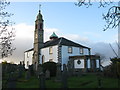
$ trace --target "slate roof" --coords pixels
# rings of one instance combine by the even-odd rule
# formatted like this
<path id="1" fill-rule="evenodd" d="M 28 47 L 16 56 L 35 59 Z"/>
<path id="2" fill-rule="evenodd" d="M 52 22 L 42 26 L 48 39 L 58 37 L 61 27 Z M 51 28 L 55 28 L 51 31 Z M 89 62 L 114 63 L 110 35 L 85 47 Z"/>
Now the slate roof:
<path id="1" fill-rule="evenodd" d="M 44 43 L 44 47 L 43 48 L 56 45 L 60 44 L 61 45 L 70 46 L 79 47 L 88 48 L 88 47 L 81 45 L 72 41 L 62 37 L 56 39 L 49 41 L 48 41 Z"/>
<path id="2" fill-rule="evenodd" d="M 27 52 L 34 50 L 33 49 L 33 48 L 31 49 L 24 51 Z"/>
<path id="3" fill-rule="evenodd" d="M 59 45 L 72 46 L 77 47 L 81 47 L 85 48 L 90 49 L 90 48 L 82 45 L 74 42 L 65 38 L 61 37 L 59 38 L 57 38 L 53 40 L 50 40 L 44 43 L 44 47 L 43 48 L 49 47 L 50 46 Z M 27 52 L 34 50 L 32 49 L 34 48 L 31 49 L 24 52 Z"/>

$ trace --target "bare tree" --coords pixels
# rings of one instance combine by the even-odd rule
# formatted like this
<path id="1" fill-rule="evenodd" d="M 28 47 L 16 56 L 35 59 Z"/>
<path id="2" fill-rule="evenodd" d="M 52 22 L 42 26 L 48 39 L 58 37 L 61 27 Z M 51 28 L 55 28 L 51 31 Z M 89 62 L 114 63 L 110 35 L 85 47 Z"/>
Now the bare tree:
<path id="1" fill-rule="evenodd" d="M 120 21 L 119 19 L 120 17 L 120 12 L 119 14 L 120 8 L 119 6 L 112 6 L 108 11 L 106 15 L 103 14 L 103 19 L 106 21 L 107 25 L 105 25 L 104 31 L 111 28 L 115 28 L 119 25 Z"/>
<path id="2" fill-rule="evenodd" d="M 106 24 L 104 28 L 103 27 L 103 31 L 105 31 L 112 28 L 116 28 L 119 24 L 120 20 L 119 22 L 119 16 L 120 18 L 119 14 L 120 16 L 119 10 L 120 12 L 120 7 L 118 6 L 113 6 L 108 10 L 107 14 L 103 14 L 103 19 L 105 20 Z M 91 1 L 97 1 L 95 0 L 78 0 L 77 4 L 76 2 L 75 5 L 79 7 L 84 6 L 88 7 L 87 8 L 93 5 L 93 2 Z M 105 7 L 113 3 L 112 0 L 96 0 L 100 3 L 99 4 L 98 8 Z"/>
<path id="3" fill-rule="evenodd" d="M 12 55 L 13 50 L 15 50 L 15 48 L 13 48 L 12 43 L 12 42 L 14 39 L 15 35 L 14 28 L 11 26 L 14 24 L 10 19 L 10 18 L 13 14 L 10 13 L 6 11 L 5 10 L 8 5 L 10 5 L 10 2 L 8 2 L 5 0 L 0 0 L 0 58 L 9 57 L 7 56 Z"/>
<path id="4" fill-rule="evenodd" d="M 95 54 L 96 56 L 100 56 L 101 62 L 102 64 L 104 62 L 106 58 L 105 55 L 97 52 Z"/>
<path id="5" fill-rule="evenodd" d="M 93 1 L 97 1 L 95 0 L 78 0 L 78 2 L 74 4 L 79 7 L 80 7 L 85 5 L 87 8 L 93 5 Z M 103 7 L 105 7 L 111 4 L 112 3 L 114 3 L 110 0 L 96 0 L 100 3 L 99 4 L 98 8 Z"/>

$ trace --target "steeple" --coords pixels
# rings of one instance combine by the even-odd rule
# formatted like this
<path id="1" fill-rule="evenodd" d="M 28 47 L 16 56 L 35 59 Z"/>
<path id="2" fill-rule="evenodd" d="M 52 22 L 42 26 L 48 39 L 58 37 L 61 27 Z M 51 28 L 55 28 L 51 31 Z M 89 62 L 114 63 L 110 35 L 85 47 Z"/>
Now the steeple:
<path id="1" fill-rule="evenodd" d="M 35 20 L 39 20 L 43 21 L 41 12 L 40 7 L 41 9 L 41 3 L 39 6 L 39 12 L 37 16 L 37 19 Z"/>
<path id="2" fill-rule="evenodd" d="M 43 25 L 44 27 L 44 22 L 41 12 L 40 8 L 39 7 L 39 12 L 38 13 L 35 21 L 35 25 L 34 38 L 34 49 L 33 60 L 33 64 L 34 64 L 38 65 L 40 62 L 40 56 L 41 48 L 43 47 L 44 43 L 44 32 Z"/>

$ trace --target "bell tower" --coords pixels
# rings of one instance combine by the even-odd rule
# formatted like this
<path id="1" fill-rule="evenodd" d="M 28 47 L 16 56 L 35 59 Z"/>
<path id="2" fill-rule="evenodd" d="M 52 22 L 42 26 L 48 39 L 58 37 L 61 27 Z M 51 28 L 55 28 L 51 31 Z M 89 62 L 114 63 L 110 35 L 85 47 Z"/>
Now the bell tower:
<path id="1" fill-rule="evenodd" d="M 35 24 L 34 38 L 34 49 L 33 58 L 33 62 L 31 63 L 36 64 L 36 67 L 38 65 L 40 60 L 41 48 L 43 47 L 44 43 L 44 36 L 43 23 L 44 21 L 42 17 L 42 16 L 40 9 L 36 19 Z"/>

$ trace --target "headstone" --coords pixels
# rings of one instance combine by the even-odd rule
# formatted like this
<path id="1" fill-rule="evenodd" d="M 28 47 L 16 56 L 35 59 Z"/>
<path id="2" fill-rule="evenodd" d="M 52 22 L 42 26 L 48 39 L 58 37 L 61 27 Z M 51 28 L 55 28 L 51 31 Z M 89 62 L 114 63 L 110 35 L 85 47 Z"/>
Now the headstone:
<path id="1" fill-rule="evenodd" d="M 14 72 L 11 72 L 9 75 L 7 83 L 7 88 L 16 88 L 16 77 Z"/>
<path id="2" fill-rule="evenodd" d="M 67 73 L 67 69 L 66 64 L 63 64 L 63 68 L 62 77 L 62 88 L 68 88 L 67 80 L 68 76 Z"/>
<path id="3" fill-rule="evenodd" d="M 82 74 L 82 70 L 80 68 L 78 71 L 78 76 L 81 76 Z"/>
<path id="4" fill-rule="evenodd" d="M 21 78 L 23 73 L 23 68 L 21 62 L 18 66 L 18 77 Z"/>
<path id="5" fill-rule="evenodd" d="M 34 74 L 37 76 L 37 72 L 38 64 L 35 62 L 33 65 Z"/>
<path id="6" fill-rule="evenodd" d="M 26 72 L 25 79 L 28 80 L 30 79 L 30 71 L 28 69 Z"/>
<path id="7" fill-rule="evenodd" d="M 98 88 L 102 88 L 102 82 L 101 84 L 102 79 L 101 81 L 101 75 L 99 71 L 97 74 L 98 86 Z"/>
<path id="8" fill-rule="evenodd" d="M 118 44 L 120 44 L 120 23 L 118 25 Z M 120 58 L 120 49 L 118 49 L 118 58 Z M 119 0 L 118 5 L 120 8 L 120 2 Z M 119 9 L 118 13 L 120 13 L 120 11 Z M 120 18 L 119 18 L 119 22 L 120 22 Z M 118 16 L 120 17 L 120 14 Z"/>
<path id="9" fill-rule="evenodd" d="M 2 64 L 0 62 L 0 90 L 2 90 Z"/>
<path id="10" fill-rule="evenodd" d="M 40 73 L 43 72 L 43 69 L 41 64 L 39 64 L 37 68 L 37 77 L 39 77 Z"/>
<path id="11" fill-rule="evenodd" d="M 46 70 L 45 74 L 45 78 L 48 79 L 50 79 L 50 71 L 48 70 Z"/>
<path id="12" fill-rule="evenodd" d="M 23 69 L 25 69 L 25 64 L 23 60 L 22 66 L 23 64 Z"/>
<path id="13" fill-rule="evenodd" d="M 54 81 L 59 81 L 57 82 L 61 81 L 62 74 L 61 71 L 61 63 L 57 63 L 57 67 L 56 76 L 56 80 Z"/>
<path id="14" fill-rule="evenodd" d="M 73 70 L 71 65 L 72 65 L 69 61 L 67 65 L 68 69 L 68 77 L 71 77 L 73 74 Z"/>
<path id="15" fill-rule="evenodd" d="M 4 77 L 6 73 L 6 66 L 8 66 L 4 64 L 0 65 L 3 67 L 1 69 L 2 73 L 2 77 Z"/>
<path id="16" fill-rule="evenodd" d="M 40 86 L 41 89 L 45 89 L 46 85 L 45 84 L 45 76 L 43 72 L 42 72 L 39 74 Z"/>
<path id="17" fill-rule="evenodd" d="M 29 65 L 29 71 L 31 76 L 34 76 L 33 64 L 31 65 Z"/>

